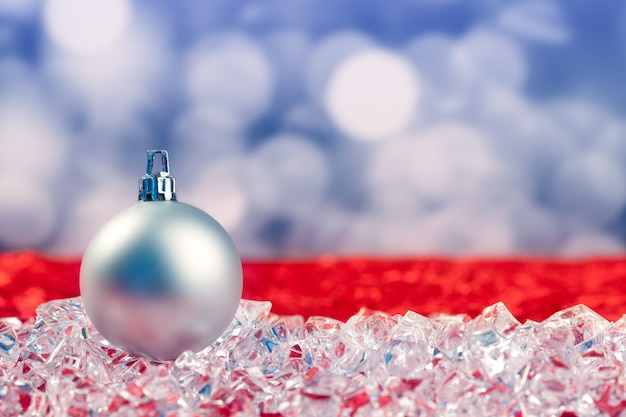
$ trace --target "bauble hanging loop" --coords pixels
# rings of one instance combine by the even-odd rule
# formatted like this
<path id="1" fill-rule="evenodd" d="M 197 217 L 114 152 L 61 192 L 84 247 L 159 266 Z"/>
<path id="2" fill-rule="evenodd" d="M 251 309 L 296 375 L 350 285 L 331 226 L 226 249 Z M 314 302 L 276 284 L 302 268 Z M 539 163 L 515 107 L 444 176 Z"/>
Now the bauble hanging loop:
<path id="1" fill-rule="evenodd" d="M 83 257 L 80 273 L 80 286 L 84 309 L 95 327 L 108 341 L 129 353 L 157 360 L 172 360 L 185 350 L 199 351 L 215 341 L 231 322 L 238 307 L 242 292 L 242 267 L 237 251 L 227 232 L 210 216 L 198 208 L 176 201 L 175 179 L 170 176 L 168 153 L 163 150 L 148 151 L 146 174 L 139 181 L 139 202 L 117 214 L 105 223 L 88 244 Z M 153 173 L 154 154 L 161 154 L 162 171 Z"/>
<path id="2" fill-rule="evenodd" d="M 143 201 L 154 201 L 159 200 L 176 201 L 175 184 L 175 178 L 171 177 L 169 173 L 169 163 L 168 152 L 165 150 L 148 150 L 147 155 L 146 174 L 139 181 L 139 193 L 138 200 Z M 162 171 L 157 174 L 153 173 L 154 157 L 156 153 L 161 154 L 162 167 Z"/>

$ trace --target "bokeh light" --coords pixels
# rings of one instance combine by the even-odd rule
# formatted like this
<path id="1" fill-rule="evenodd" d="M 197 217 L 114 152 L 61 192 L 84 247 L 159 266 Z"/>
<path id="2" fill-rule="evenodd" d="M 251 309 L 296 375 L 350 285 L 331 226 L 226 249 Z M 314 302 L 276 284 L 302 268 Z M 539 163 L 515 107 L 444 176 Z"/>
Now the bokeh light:
<path id="1" fill-rule="evenodd" d="M 329 177 L 328 164 L 324 155 L 316 146 L 302 137 L 290 135 L 286 135 L 276 138 L 271 138 L 257 149 L 246 163 L 245 168 L 246 191 L 250 198 L 251 204 L 262 213 L 280 215 L 297 215 L 312 211 L 319 204 L 328 184 Z"/>
<path id="2" fill-rule="evenodd" d="M 87 54 L 100 51 L 112 46 L 120 39 L 130 22 L 132 11 L 131 3 L 126 0 L 95 0 L 87 2 L 76 0 L 51 0 L 45 3 L 44 18 L 46 29 L 54 43 L 67 52 L 78 54 Z"/>
<path id="3" fill-rule="evenodd" d="M 55 231 L 59 220 L 58 209 L 55 202 L 53 192 L 42 184 L 35 181 L 15 176 L 0 176 L 0 188 L 3 196 L 0 202 L 0 245 L 12 249 L 18 249 L 24 247 L 38 247 L 47 242 Z"/>
<path id="4" fill-rule="evenodd" d="M 244 120 L 253 120 L 259 116 L 267 109 L 273 90 L 273 73 L 265 55 L 252 39 L 239 35 L 219 35 L 201 40 L 192 50 L 188 59 L 186 75 L 186 92 L 191 102 L 204 105 L 211 104 L 232 112 L 238 117 Z"/>
<path id="5" fill-rule="evenodd" d="M 0 200 L 0 250 L 31 248 L 53 254 L 79 255 L 99 226 L 117 211 L 135 202 L 137 178 L 143 174 L 146 149 L 168 149 L 180 199 L 208 211 L 228 229 L 243 257 L 315 256 L 323 253 L 388 255 L 544 255 L 575 256 L 622 253 L 626 239 L 626 100 L 622 78 L 626 62 L 622 7 L 612 3 L 602 5 L 537 1 L 515 2 L 480 0 L 476 2 L 403 0 L 388 3 L 343 1 L 320 4 L 315 0 L 248 3 L 184 0 L 175 3 L 132 0 L 53 0 L 47 1 L 0 2 L 0 172 L 4 193 Z"/>
<path id="6" fill-rule="evenodd" d="M 419 83 L 416 75 L 406 60 L 390 52 L 378 50 L 362 52 L 348 57 L 345 61 L 341 62 L 331 76 L 326 91 L 325 104 L 332 118 L 345 134 L 356 139 L 368 141 L 384 139 L 403 131 L 412 121 L 416 115 L 419 92 Z"/>

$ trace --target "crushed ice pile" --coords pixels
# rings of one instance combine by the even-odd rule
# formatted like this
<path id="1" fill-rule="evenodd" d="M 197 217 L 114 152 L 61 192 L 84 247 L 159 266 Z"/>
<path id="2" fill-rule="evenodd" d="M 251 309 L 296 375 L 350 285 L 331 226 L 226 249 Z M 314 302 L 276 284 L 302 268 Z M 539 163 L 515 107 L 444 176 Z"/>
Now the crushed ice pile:
<path id="1" fill-rule="evenodd" d="M 425 317 L 413 312 L 391 317 L 381 313 L 354 316 L 345 323 L 323 317 L 278 316 L 270 313 L 270 302 L 243 301 L 231 326 L 217 342 L 200 353 L 185 352 L 174 362 L 158 363 L 126 355 L 108 344 L 87 321 L 78 298 L 48 302 L 38 308 L 36 321 L 22 323 L 15 319 L 0 319 L 0 416 L 29 415 L 82 416 L 194 416 L 198 415 L 331 416 L 437 415 L 552 416 L 618 416 L 626 407 L 625 346 L 626 336 L 626 316 L 613 324 L 583 305 L 560 311 L 541 323 L 530 321 L 522 324 L 500 303 L 488 307 L 474 320 L 465 315 Z"/>

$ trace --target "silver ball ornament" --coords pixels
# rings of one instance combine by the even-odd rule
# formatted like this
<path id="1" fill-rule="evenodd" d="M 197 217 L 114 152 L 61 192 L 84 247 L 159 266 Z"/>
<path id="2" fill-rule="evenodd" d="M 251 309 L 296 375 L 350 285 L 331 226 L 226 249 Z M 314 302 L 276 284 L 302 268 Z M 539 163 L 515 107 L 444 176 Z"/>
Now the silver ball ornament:
<path id="1" fill-rule="evenodd" d="M 108 341 L 127 352 L 157 360 L 173 360 L 185 350 L 200 351 L 216 340 L 232 321 L 242 296 L 242 268 L 238 253 L 228 234 L 216 220 L 198 208 L 176 201 L 174 179 L 169 176 L 169 165 L 166 151 L 148 151 L 147 175 L 140 180 L 140 202 L 118 213 L 101 227 L 85 249 L 80 271 L 80 287 L 83 306 L 93 325 Z M 155 153 L 161 153 L 164 170 L 158 174 L 152 174 L 152 160 Z"/>

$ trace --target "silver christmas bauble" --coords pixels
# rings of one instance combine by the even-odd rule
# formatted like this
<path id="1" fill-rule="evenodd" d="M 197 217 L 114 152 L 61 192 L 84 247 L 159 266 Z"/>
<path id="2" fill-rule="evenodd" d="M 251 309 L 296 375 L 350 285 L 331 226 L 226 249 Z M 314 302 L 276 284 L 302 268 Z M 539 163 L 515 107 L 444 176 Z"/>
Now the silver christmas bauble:
<path id="1" fill-rule="evenodd" d="M 159 360 L 172 360 L 185 350 L 199 351 L 211 344 L 221 335 L 233 318 L 242 295 L 242 268 L 238 253 L 227 232 L 210 216 L 198 208 L 175 201 L 174 180 L 169 175 L 166 151 L 149 151 L 147 174 L 140 183 L 140 202 L 118 213 L 101 227 L 86 248 L 80 269 L 80 288 L 84 309 L 95 328 L 110 342 L 129 353 Z M 152 174 L 151 159 L 155 153 L 162 153 L 164 170 L 158 174 Z"/>

